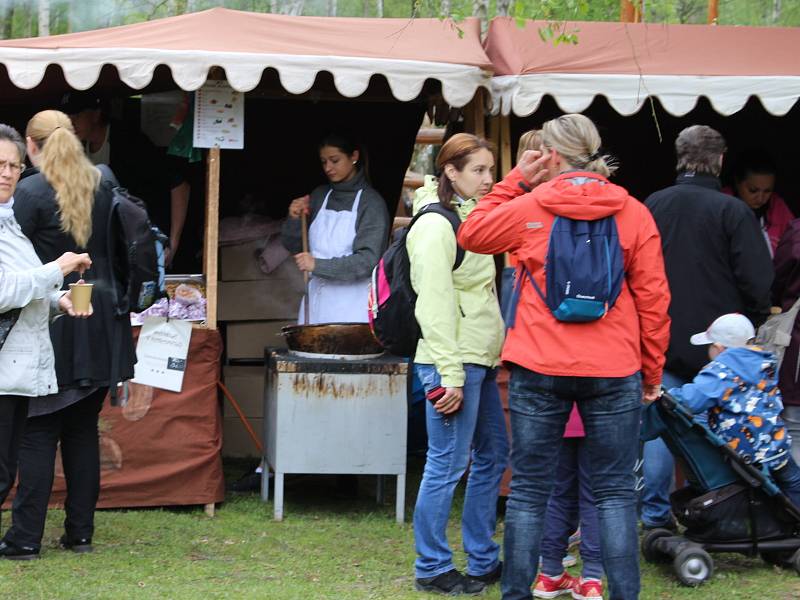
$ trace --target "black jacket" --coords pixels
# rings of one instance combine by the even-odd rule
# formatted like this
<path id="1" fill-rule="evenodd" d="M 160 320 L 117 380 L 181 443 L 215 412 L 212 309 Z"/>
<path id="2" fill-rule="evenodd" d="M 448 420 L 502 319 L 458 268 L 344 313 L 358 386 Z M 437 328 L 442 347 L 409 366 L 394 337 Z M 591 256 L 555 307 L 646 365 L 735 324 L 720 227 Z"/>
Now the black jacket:
<path id="1" fill-rule="evenodd" d="M 112 286 L 117 286 L 120 293 L 124 290 L 124 276 L 119 265 L 111 265 L 108 256 L 108 226 L 111 201 L 110 188 L 103 183 L 96 194 L 92 214 L 92 233 L 86 248 L 79 248 L 72 236 L 62 232 L 54 190 L 38 170 L 32 169 L 25 172 L 14 193 L 14 214 L 24 233 L 30 239 L 42 263 L 53 261 L 65 252 L 89 252 L 93 265 L 84 275 L 86 282 L 94 284 L 92 295 L 93 315 L 87 319 L 59 318 L 51 326 L 51 338 L 55 354 L 56 373 L 60 389 L 92 387 L 104 387 L 117 383 L 112 378 L 111 356 L 118 353 L 120 369 L 117 380 L 132 379 L 135 354 L 129 317 L 114 317 Z M 64 278 L 64 289 L 79 279 L 77 272 Z M 117 344 L 112 343 L 116 331 Z"/>
<path id="2" fill-rule="evenodd" d="M 751 209 L 744 203 L 721 192 L 719 180 L 711 176 L 686 173 L 678 176 L 675 185 L 652 194 L 646 201 L 661 234 L 666 271 L 672 297 L 669 313 L 672 320 L 670 341 L 665 369 L 684 379 L 691 379 L 708 361 L 707 346 L 691 346 L 689 339 L 691 335 L 705 330 L 718 316 L 733 312 L 743 313 L 758 326 L 770 312 L 770 289 L 774 274 L 771 260 L 758 224 Z"/>

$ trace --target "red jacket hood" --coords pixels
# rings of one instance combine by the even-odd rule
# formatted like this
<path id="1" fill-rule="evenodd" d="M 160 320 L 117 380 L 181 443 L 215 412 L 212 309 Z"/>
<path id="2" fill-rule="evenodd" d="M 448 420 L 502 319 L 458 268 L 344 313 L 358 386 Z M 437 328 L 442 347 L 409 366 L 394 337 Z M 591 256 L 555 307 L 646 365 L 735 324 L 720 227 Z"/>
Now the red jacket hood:
<path id="1" fill-rule="evenodd" d="M 592 172 L 567 172 L 535 188 L 533 194 L 541 206 L 553 214 L 579 220 L 596 220 L 618 213 L 623 207 L 629 196 L 625 189 L 609 182 L 605 177 Z"/>

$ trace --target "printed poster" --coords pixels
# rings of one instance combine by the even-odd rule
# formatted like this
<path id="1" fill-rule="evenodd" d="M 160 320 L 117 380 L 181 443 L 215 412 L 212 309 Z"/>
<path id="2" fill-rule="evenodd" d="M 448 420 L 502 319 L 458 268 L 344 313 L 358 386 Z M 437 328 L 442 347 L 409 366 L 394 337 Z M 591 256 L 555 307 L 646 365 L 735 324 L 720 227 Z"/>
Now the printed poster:
<path id="1" fill-rule="evenodd" d="M 196 91 L 194 118 L 193 145 L 197 148 L 210 148 L 217 146 L 222 149 L 244 149 L 244 106 L 245 94 L 234 90 L 225 80 L 215 80 L 206 82 L 201 88 Z"/>
<path id="2" fill-rule="evenodd" d="M 192 322 L 174 319 L 168 320 L 164 317 L 148 317 L 144 321 L 139 337 L 136 351 L 137 359 L 133 382 L 175 392 L 181 392 L 192 331 Z"/>

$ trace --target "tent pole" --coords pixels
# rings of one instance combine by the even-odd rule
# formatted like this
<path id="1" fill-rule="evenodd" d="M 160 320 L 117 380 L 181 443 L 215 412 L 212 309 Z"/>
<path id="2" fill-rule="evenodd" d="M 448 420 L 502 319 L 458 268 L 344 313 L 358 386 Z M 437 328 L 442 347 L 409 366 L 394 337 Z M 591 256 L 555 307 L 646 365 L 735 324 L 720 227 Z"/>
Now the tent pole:
<path id="1" fill-rule="evenodd" d="M 510 124 L 510 115 L 500 115 L 499 120 L 500 129 L 499 133 L 500 143 L 499 149 L 500 151 L 502 175 L 505 176 L 513 168 L 511 147 Z"/>
<path id="2" fill-rule="evenodd" d="M 485 137 L 484 100 L 484 89 L 479 86 L 473 99 L 464 108 L 464 123 L 466 132 L 471 133 L 481 138 Z"/>
<path id="3" fill-rule="evenodd" d="M 637 23 L 642 21 L 642 0 L 620 0 L 620 21 L 622 22 Z"/>
<path id="4" fill-rule="evenodd" d="M 206 182 L 206 204 L 204 250 L 204 269 L 207 306 L 206 324 L 208 328 L 213 330 L 217 328 L 218 276 L 219 207 L 220 163 L 220 148 L 216 146 L 209 149 L 207 157 Z"/>
<path id="5" fill-rule="evenodd" d="M 719 4 L 718 0 L 709 0 L 708 5 L 708 24 L 717 24 L 719 15 Z"/>

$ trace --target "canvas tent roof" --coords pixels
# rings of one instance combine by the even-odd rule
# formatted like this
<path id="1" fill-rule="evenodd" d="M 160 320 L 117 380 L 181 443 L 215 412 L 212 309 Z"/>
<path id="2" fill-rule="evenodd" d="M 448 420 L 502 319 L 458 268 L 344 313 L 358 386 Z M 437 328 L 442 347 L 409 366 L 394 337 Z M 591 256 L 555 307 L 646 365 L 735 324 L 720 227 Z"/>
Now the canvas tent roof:
<path id="1" fill-rule="evenodd" d="M 566 24 L 566 31 L 577 30 L 578 44 L 543 42 L 538 32 L 546 23 L 531 21 L 520 27 L 510 18 L 497 18 L 492 21 L 484 45 L 494 67 L 492 94 L 496 111 L 524 116 L 536 111 L 544 95 L 551 95 L 565 112 L 580 112 L 587 108 L 596 96 L 604 96 L 615 110 L 624 115 L 636 113 L 648 97 L 656 97 L 669 113 L 678 116 L 688 113 L 696 104 L 699 97 L 705 96 L 719 114 L 729 115 L 739 111 L 751 96 L 757 96 L 768 113 L 778 116 L 786 114 L 800 96 L 800 29 L 681 25 L 578 22 Z"/>
<path id="2" fill-rule="evenodd" d="M 479 21 L 470 18 L 456 26 L 440 19 L 386 19 L 298 17 L 215 8 L 205 11 L 113 28 L 46 37 L 0 41 L 0 63 L 4 65 L 14 87 L 32 89 L 45 79 L 48 65 L 59 65 L 67 82 L 74 89 L 86 89 L 97 83 L 103 65 L 116 66 L 121 82 L 137 90 L 149 85 L 157 65 L 168 65 L 173 81 L 183 90 L 195 90 L 204 83 L 212 66 L 223 67 L 230 84 L 239 91 L 250 91 L 258 85 L 266 68 L 276 69 L 282 86 L 293 95 L 309 91 L 319 71 L 331 72 L 337 90 L 347 98 L 362 95 L 374 74 L 384 75 L 396 99 L 409 101 L 418 95 L 427 79 L 439 80 L 445 100 L 454 107 L 466 105 L 480 85 L 488 86 L 490 63 L 481 45 Z"/>

